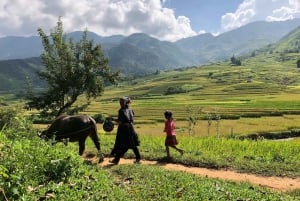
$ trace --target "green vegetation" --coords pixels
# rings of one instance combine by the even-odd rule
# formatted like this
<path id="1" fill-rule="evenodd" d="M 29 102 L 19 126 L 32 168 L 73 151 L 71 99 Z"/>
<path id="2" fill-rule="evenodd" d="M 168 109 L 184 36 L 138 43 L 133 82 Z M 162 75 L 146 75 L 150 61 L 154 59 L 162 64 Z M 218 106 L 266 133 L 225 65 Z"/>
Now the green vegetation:
<path id="1" fill-rule="evenodd" d="M 300 138 L 277 141 L 267 140 L 259 135 L 277 137 L 288 136 L 300 129 L 300 101 L 299 88 L 300 84 L 299 71 L 296 62 L 300 54 L 288 52 L 284 54 L 275 48 L 272 52 L 258 52 L 247 58 L 241 58 L 243 66 L 231 66 L 229 61 L 198 67 L 184 68 L 166 72 L 162 72 L 121 83 L 117 86 L 107 86 L 104 95 L 93 100 L 85 113 L 102 118 L 106 116 L 115 116 L 119 108 L 118 98 L 125 95 L 133 99 L 132 107 L 135 113 L 135 127 L 141 138 L 140 150 L 144 159 L 167 162 L 165 158 L 163 124 L 164 120 L 163 113 L 167 109 L 173 111 L 180 148 L 186 150 L 183 156 L 171 151 L 173 159 L 169 162 L 201 167 L 230 169 L 238 171 L 270 176 L 300 177 Z M 19 114 L 20 109 L 8 109 L 6 105 L 13 101 L 10 96 L 4 96 L 0 103 L 6 103 L 1 109 L 2 116 L 0 139 L 0 197 L 9 200 L 36 200 L 48 197 L 54 200 L 191 200 L 299 200 L 299 189 L 289 192 L 276 193 L 261 187 L 243 183 L 227 182 L 215 179 L 201 178 L 188 174 L 163 170 L 159 166 L 131 165 L 120 165 L 109 168 L 102 168 L 77 156 L 77 145 L 70 143 L 66 147 L 62 144 L 51 145 L 37 138 L 35 128 L 43 128 L 48 125 L 32 125 L 26 117 L 38 111 L 28 111 Z M 107 156 L 113 147 L 115 130 L 110 134 L 103 132 L 99 123 L 99 131 L 103 153 Z M 86 153 L 93 153 L 93 144 L 88 139 Z M 84 103 L 80 96 L 77 103 L 79 107 Z M 130 152 L 124 156 L 132 159 L 134 153 Z M 259 136 L 253 140 L 248 139 L 249 136 Z"/>
<path id="2" fill-rule="evenodd" d="M 92 40 L 89 41 L 87 37 L 87 31 L 84 32 L 82 38 L 79 42 L 75 43 L 71 37 L 67 43 L 66 36 L 63 31 L 63 26 L 60 18 L 56 26 L 49 36 L 40 28 L 38 30 L 40 36 L 44 47 L 44 51 L 41 56 L 42 61 L 45 66 L 45 70 L 38 72 L 39 77 L 47 82 L 47 90 L 37 93 L 31 90 L 27 94 L 26 98 L 29 100 L 25 107 L 33 109 L 41 110 L 41 115 L 48 116 L 52 116 L 56 117 L 64 113 L 73 114 L 83 110 L 87 107 L 90 98 L 95 98 L 101 95 L 104 89 L 104 83 L 111 83 L 115 84 L 118 77 L 118 72 L 112 73 L 108 63 L 108 59 L 104 57 L 100 45 L 94 45 Z M 86 103 L 76 107 L 72 107 L 81 94 L 85 94 L 87 99 Z"/>
<path id="3" fill-rule="evenodd" d="M 273 192 L 261 187 L 245 183 L 228 182 L 221 180 L 204 178 L 189 174 L 163 170 L 158 166 L 134 165 L 120 165 L 107 168 L 102 168 L 86 160 L 82 160 L 77 154 L 77 145 L 70 143 L 66 147 L 61 143 L 54 146 L 38 138 L 30 122 L 17 113 L 9 112 L 14 114 L 13 123 L 3 127 L 0 133 L 0 187 L 0 200 L 6 200 L 95 200 L 215 200 L 287 200 L 291 201 L 299 199 L 299 193 L 295 191 L 280 193 Z M 292 144 L 288 145 L 281 143 L 274 147 L 275 143 L 243 141 L 239 143 L 232 139 L 202 138 L 192 140 L 191 138 L 182 138 L 182 145 L 187 149 L 187 153 L 181 158 L 174 154 L 174 162 L 192 161 L 203 164 L 207 161 L 211 163 L 219 160 L 223 164 L 222 155 L 227 161 L 234 160 L 234 156 L 240 160 L 237 165 L 242 168 L 247 161 L 253 161 L 252 165 L 270 169 L 272 174 L 277 171 L 288 172 L 280 169 L 293 160 L 289 152 L 300 153 Z M 142 153 L 145 158 L 152 159 L 163 159 L 164 151 L 161 145 L 163 138 L 142 136 Z M 107 153 L 112 146 L 114 135 L 101 135 L 103 151 Z M 294 163 L 294 170 L 299 169 L 299 161 Z M 280 156 L 273 155 L 277 152 L 280 146 Z M 272 168 L 267 166 L 270 162 L 275 164 Z M 91 143 L 89 147 L 91 151 L 93 147 Z M 248 156 L 243 159 L 239 156 Z M 131 157 L 130 153 L 125 157 Z M 271 170 L 275 167 L 275 172 Z"/>
<path id="4" fill-rule="evenodd" d="M 293 141 L 275 141 L 259 140 L 255 141 L 249 140 L 242 140 L 220 137 L 196 137 L 180 136 L 179 134 L 178 138 L 180 142 L 179 146 L 185 150 L 185 154 L 181 157 L 179 153 L 173 152 L 174 157 L 171 162 L 175 162 L 189 166 L 216 168 L 221 168 L 234 169 L 241 172 L 249 172 L 257 174 L 279 176 L 285 175 L 291 177 L 300 177 L 300 152 L 299 142 Z M 141 139 L 142 145 L 140 149 L 144 159 L 162 161 L 166 156 L 164 144 L 164 136 L 149 136 L 141 135 Z M 114 135 L 103 135 L 101 137 L 103 146 L 102 149 L 105 153 L 110 153 L 114 140 Z M 134 158 L 134 154 L 128 153 L 128 157 Z M 91 143 L 90 145 L 91 149 L 93 148 Z"/>
<path id="5" fill-rule="evenodd" d="M 241 60 L 236 58 L 235 56 L 232 56 L 230 60 L 231 60 L 231 64 L 233 65 L 240 66 L 242 65 Z"/>

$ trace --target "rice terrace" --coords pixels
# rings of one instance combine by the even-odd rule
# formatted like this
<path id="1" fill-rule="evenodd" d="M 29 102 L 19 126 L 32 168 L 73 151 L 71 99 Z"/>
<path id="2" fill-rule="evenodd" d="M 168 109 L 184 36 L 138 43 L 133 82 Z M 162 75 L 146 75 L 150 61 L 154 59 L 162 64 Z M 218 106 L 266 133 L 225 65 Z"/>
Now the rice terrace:
<path id="1" fill-rule="evenodd" d="M 37 129 L 46 128 L 50 123 L 32 123 L 29 117 L 37 111 L 21 110 L 22 101 L 11 95 L 2 94 L 0 145 L 0 194 L 1 200 L 154 200 L 299 200 L 300 166 L 300 95 L 299 90 L 300 84 L 299 71 L 295 63 L 299 55 L 294 53 L 285 55 L 288 59 L 280 62 L 278 54 L 265 52 L 252 57 L 244 57 L 242 66 L 232 66 L 228 61 L 167 71 L 121 82 L 116 86 L 107 86 L 103 95 L 92 101 L 84 113 L 92 116 L 115 117 L 119 108 L 118 98 L 125 95 L 133 98 L 132 108 L 135 113 L 135 127 L 141 139 L 140 151 L 142 156 L 142 164 L 133 164 L 133 153 L 129 151 L 121 160 L 120 164 L 114 166 L 107 164 L 116 133 L 116 128 L 111 132 L 103 132 L 101 123 L 97 123 L 102 153 L 106 160 L 101 164 L 96 161 L 98 157 L 92 141 L 88 139 L 83 157 L 78 156 L 78 146 L 73 143 L 58 143 L 53 146 L 47 142 L 40 140 L 36 134 Z M 174 115 L 179 146 L 185 150 L 183 156 L 171 150 L 172 159 L 168 160 L 165 156 L 163 124 L 163 114 L 164 110 L 171 110 Z M 207 171 L 197 175 L 195 168 Z M 258 182 L 253 181 L 244 175 L 252 175 Z M 233 174 L 237 175 L 240 179 L 228 178 Z M 280 187 L 275 185 L 281 181 L 285 184 Z M 218 171 L 222 172 L 223 177 L 218 176 Z M 3 103 L 9 103 L 12 107 Z"/>

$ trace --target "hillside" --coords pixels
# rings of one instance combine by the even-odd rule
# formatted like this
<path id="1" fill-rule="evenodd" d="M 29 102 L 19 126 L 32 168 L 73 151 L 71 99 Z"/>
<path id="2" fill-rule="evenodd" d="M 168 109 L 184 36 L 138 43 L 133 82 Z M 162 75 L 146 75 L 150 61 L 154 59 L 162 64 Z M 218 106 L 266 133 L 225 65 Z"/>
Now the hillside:
<path id="1" fill-rule="evenodd" d="M 26 59 L 6 60 L 0 61 L 0 78 L 1 80 L 0 91 L 10 91 L 14 92 L 19 91 L 23 91 L 26 87 L 28 83 L 28 79 L 32 82 L 33 86 L 39 87 L 43 87 L 43 82 L 38 78 L 36 72 L 40 70 L 41 70 L 42 66 L 41 60 L 38 58 L 30 58 Z"/>
<path id="2" fill-rule="evenodd" d="M 293 53 L 291 52 L 298 53 L 299 53 L 300 49 L 300 25 L 299 27 L 290 32 L 289 34 L 284 37 L 277 43 L 273 46 L 274 51 L 286 53 L 287 52 Z"/>
<path id="3" fill-rule="evenodd" d="M 113 68 L 121 70 L 124 74 L 143 75 L 147 74 L 152 73 L 158 70 L 163 70 L 181 67 L 184 66 L 192 65 L 196 63 L 193 59 L 193 57 L 183 51 L 179 48 L 173 43 L 164 41 L 160 41 L 145 34 L 139 33 L 141 34 L 134 34 L 130 36 L 125 38 L 117 45 L 108 50 L 108 55 L 110 59 L 110 64 Z"/>
<path id="4" fill-rule="evenodd" d="M 295 19 L 295 20 L 280 22 L 266 22 L 262 21 L 250 23 L 246 25 L 236 29 L 219 35 L 215 37 L 210 34 L 205 34 L 181 40 L 176 42 L 178 46 L 184 49 L 189 49 L 189 53 L 194 55 L 198 59 L 197 62 L 203 64 L 203 63 L 219 61 L 225 60 L 229 58 L 233 55 L 241 56 L 250 53 L 255 50 L 276 42 L 300 25 L 300 19 Z"/>
<path id="5" fill-rule="evenodd" d="M 300 23 L 300 19 L 296 19 L 291 21 L 271 23 L 263 22 L 252 23 L 240 28 L 220 35 L 216 37 L 209 34 L 205 34 L 181 40 L 173 43 L 159 40 L 142 33 L 136 34 L 126 37 L 120 36 L 100 37 L 93 33 L 87 35 L 96 42 L 101 43 L 104 54 L 108 57 L 113 70 L 120 70 L 123 75 L 143 76 L 161 71 L 182 68 L 189 66 L 198 66 L 212 62 L 228 60 L 232 55 L 243 56 L 247 56 L 251 55 L 255 52 L 268 51 L 273 51 L 276 45 L 279 52 L 285 51 L 298 44 L 298 39 L 293 36 L 293 33 L 298 31 L 292 27 L 298 27 Z M 40 87 L 40 82 L 32 69 L 43 69 L 39 57 L 27 59 L 0 60 L 0 73 L 2 82 L 0 91 L 19 90 L 24 90 L 24 84 L 26 76 L 32 77 L 34 86 Z M 26 38 L 26 43 L 20 38 L 13 40 L 10 38 L 0 38 L 0 45 L 4 47 L 0 52 L 0 58 L 3 53 L 7 44 L 11 43 L 11 48 L 13 47 L 19 50 L 26 49 L 26 45 L 29 46 L 30 39 L 32 39 L 30 51 L 27 50 L 28 54 L 32 54 L 32 50 L 37 51 L 37 37 Z M 81 36 L 81 32 L 73 32 L 71 36 L 78 40 Z M 279 42 L 271 46 L 271 43 L 279 40 Z M 8 39 L 8 43 L 4 42 Z M 284 41 L 290 41 L 289 43 Z"/>
<path id="6" fill-rule="evenodd" d="M 243 58 L 241 66 L 231 66 L 230 61 L 218 62 L 206 65 L 169 70 L 135 79 L 128 82 L 121 83 L 117 88 L 113 87 L 107 88 L 103 96 L 98 98 L 95 105 L 91 105 L 89 112 L 97 111 L 100 107 L 103 113 L 110 115 L 113 107 L 116 111 L 118 104 L 112 100 L 125 95 L 132 97 L 134 101 L 134 108 L 138 118 L 141 122 L 153 124 L 162 117 L 162 111 L 169 109 L 175 112 L 177 120 L 185 121 L 187 117 L 187 110 L 189 106 L 193 106 L 192 111 L 195 112 L 201 107 L 203 113 L 230 115 L 227 117 L 222 116 L 222 118 L 234 118 L 242 116 L 251 116 L 255 117 L 288 114 L 299 114 L 300 106 L 300 99 L 299 90 L 300 84 L 299 69 L 296 64 L 300 56 L 300 53 L 288 52 L 284 54 L 286 59 L 282 59 L 282 52 L 276 51 L 271 51 L 270 46 L 251 56 Z M 282 40 L 275 44 L 279 47 L 282 46 L 286 40 Z M 279 128 L 279 124 L 274 124 L 271 129 Z M 292 33 L 290 37 L 295 36 Z"/>

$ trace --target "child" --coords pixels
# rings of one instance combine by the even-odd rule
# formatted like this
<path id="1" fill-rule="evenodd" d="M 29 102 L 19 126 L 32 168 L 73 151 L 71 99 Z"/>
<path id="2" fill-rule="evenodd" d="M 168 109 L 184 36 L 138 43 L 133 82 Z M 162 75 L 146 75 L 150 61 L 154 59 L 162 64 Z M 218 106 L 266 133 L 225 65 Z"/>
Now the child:
<path id="1" fill-rule="evenodd" d="M 166 117 L 164 132 L 166 132 L 166 137 L 165 142 L 167 157 L 170 158 L 170 154 L 169 147 L 171 147 L 178 151 L 181 155 L 185 152 L 183 150 L 176 147 L 176 146 L 178 143 L 177 138 L 176 140 L 175 130 L 175 126 L 171 111 L 165 111 L 164 113 L 165 119 Z"/>

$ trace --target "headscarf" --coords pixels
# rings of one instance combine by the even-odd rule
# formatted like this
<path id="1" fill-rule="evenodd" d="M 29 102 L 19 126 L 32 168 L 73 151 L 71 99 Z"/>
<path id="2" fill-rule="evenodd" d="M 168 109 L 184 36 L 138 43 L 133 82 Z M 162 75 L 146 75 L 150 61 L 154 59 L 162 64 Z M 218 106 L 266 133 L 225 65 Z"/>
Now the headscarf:
<path id="1" fill-rule="evenodd" d="M 131 103 L 131 99 L 129 97 L 124 96 L 120 98 L 120 99 L 124 101 L 125 105 L 129 105 Z"/>

